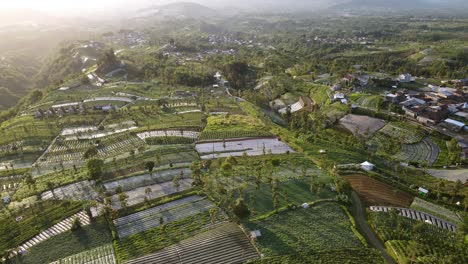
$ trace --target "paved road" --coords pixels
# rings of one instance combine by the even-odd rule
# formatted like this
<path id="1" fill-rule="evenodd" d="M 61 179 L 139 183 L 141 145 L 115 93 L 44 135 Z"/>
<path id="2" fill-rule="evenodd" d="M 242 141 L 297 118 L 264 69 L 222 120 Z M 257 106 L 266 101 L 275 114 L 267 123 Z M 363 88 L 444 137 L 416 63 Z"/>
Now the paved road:
<path id="1" fill-rule="evenodd" d="M 363 234 L 369 244 L 380 251 L 387 264 L 396 264 L 392 257 L 387 253 L 383 244 L 378 238 L 375 234 L 372 229 L 368 224 L 366 220 L 365 213 L 364 213 L 362 204 L 357 194 L 353 191 L 352 196 L 353 204 L 351 212 L 355 218 L 357 224 L 360 230 Z"/>

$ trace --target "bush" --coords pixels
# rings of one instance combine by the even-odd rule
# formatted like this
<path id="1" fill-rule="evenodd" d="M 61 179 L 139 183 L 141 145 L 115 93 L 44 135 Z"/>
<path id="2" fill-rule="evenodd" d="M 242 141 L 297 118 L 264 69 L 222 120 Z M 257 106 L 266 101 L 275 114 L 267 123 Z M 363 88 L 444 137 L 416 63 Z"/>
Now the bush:
<path id="1" fill-rule="evenodd" d="M 240 199 L 237 199 L 233 207 L 233 210 L 234 214 L 240 218 L 244 218 L 249 216 L 250 215 L 250 211 L 245 203 L 243 199 L 239 198 Z"/>

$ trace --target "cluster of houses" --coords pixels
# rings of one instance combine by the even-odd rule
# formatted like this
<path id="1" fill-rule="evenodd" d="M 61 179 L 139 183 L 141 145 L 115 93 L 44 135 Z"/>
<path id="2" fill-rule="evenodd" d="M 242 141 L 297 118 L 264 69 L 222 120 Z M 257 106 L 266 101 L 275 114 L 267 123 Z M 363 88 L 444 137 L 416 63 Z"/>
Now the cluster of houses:
<path id="1" fill-rule="evenodd" d="M 134 48 L 140 46 L 144 46 L 149 44 L 149 38 L 147 34 L 143 32 L 130 30 L 119 30 L 121 31 L 115 33 L 111 32 L 106 33 L 103 35 L 106 40 L 107 41 L 117 45 L 123 45 L 127 47 Z"/>
<path id="2" fill-rule="evenodd" d="M 452 130 L 457 132 L 468 129 L 463 122 L 455 120 L 468 120 L 468 100 L 467 95 L 454 88 L 438 87 L 430 85 L 431 91 L 425 92 L 410 91 L 402 90 L 395 93 L 389 93 L 385 94 L 385 101 L 401 106 L 406 115 L 415 119 L 422 124 L 431 125 L 441 124 Z M 447 118 L 452 115 L 455 118 Z"/>

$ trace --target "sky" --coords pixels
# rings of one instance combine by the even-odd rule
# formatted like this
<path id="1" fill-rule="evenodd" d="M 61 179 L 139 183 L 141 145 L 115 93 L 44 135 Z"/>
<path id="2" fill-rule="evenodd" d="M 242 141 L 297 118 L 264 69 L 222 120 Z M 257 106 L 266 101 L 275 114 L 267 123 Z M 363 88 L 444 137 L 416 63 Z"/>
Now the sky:
<path id="1" fill-rule="evenodd" d="M 47 13 L 72 13 L 89 12 L 106 9 L 118 9 L 136 7 L 134 6 L 148 5 L 152 3 L 157 4 L 162 2 L 166 2 L 169 0 L 0 0 L 0 10 L 19 9 L 29 9 L 41 11 Z"/>

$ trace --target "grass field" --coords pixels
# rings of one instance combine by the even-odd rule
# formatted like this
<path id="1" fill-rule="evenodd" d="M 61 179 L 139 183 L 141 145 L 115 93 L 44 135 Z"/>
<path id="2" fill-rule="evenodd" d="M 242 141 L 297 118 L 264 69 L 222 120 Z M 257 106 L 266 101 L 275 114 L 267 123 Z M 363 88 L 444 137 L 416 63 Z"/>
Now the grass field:
<path id="1" fill-rule="evenodd" d="M 347 175 L 343 177 L 351 186 L 358 194 L 363 200 L 366 204 L 371 205 L 389 205 L 403 207 L 409 207 L 413 199 L 412 195 L 399 190 L 389 185 L 369 177 L 365 175 L 357 174 L 355 175 Z"/>
<path id="2" fill-rule="evenodd" d="M 247 222 L 246 225 L 250 230 L 259 230 L 263 234 L 256 242 L 260 252 L 266 256 L 284 255 L 297 253 L 312 254 L 323 251 L 330 250 L 336 250 L 350 248 L 359 248 L 363 247 L 361 241 L 356 237 L 351 228 L 350 220 L 339 204 L 332 203 L 325 203 L 306 209 L 300 208 L 275 214 L 265 219 L 252 222 Z"/>

